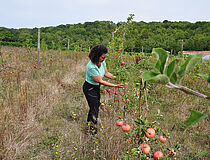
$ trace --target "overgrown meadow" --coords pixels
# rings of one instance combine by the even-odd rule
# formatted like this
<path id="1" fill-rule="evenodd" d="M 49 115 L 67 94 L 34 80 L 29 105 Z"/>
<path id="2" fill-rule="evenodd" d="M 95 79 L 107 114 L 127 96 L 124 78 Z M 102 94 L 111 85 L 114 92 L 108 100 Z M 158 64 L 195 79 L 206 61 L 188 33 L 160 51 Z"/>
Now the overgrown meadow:
<path id="1" fill-rule="evenodd" d="M 209 107 L 209 100 L 192 95 L 187 94 L 179 90 L 169 88 L 161 84 L 146 82 L 142 82 L 141 75 L 142 71 L 147 71 L 151 70 L 157 59 L 151 54 L 130 54 L 110 51 L 106 60 L 108 70 L 112 73 L 117 76 L 116 80 L 107 80 L 113 83 L 122 83 L 126 86 L 124 89 L 112 88 L 101 86 L 101 103 L 98 124 L 99 131 L 97 135 L 91 135 L 87 133 L 86 126 L 86 122 L 88 110 L 88 106 L 82 91 L 82 86 L 84 82 L 86 65 L 89 61 L 88 57 L 88 53 L 83 52 L 63 51 L 57 51 L 49 50 L 45 52 L 41 52 L 41 65 L 38 67 L 37 50 L 30 48 L 2 47 L 0 51 L 1 60 L 0 63 L 0 125 L 0 159 L 10 160 L 13 159 L 88 159 L 153 159 L 153 152 L 160 151 L 164 154 L 164 159 L 209 159 L 209 115 L 186 129 L 186 121 L 190 115 L 189 109 L 204 113 L 208 113 Z M 194 67 L 182 80 L 182 85 L 209 96 L 209 83 L 200 77 L 198 73 L 209 73 L 209 62 L 199 62 Z M 131 127 L 129 132 L 123 132 L 121 126 L 116 126 L 116 120 L 122 120 Z M 151 138 L 146 137 L 146 130 L 149 128 L 154 128 L 156 133 L 155 137 Z M 148 144 L 150 147 L 150 153 L 145 153 L 140 144 Z M 164 143 L 160 142 L 159 136 L 164 136 L 168 140 Z M 126 65 L 121 65 L 122 59 Z"/>

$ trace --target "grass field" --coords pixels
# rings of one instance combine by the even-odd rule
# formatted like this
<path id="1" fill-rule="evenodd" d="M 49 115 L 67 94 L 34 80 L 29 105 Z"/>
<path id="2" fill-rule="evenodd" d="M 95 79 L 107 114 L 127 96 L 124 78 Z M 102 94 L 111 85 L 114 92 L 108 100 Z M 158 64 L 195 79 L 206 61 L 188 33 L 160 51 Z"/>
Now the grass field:
<path id="1" fill-rule="evenodd" d="M 17 159 L 76 159 L 80 160 L 87 159 L 123 159 L 124 155 L 130 155 L 130 159 L 134 159 L 130 148 L 134 143 L 130 137 L 135 136 L 135 119 L 139 116 L 136 113 L 138 106 L 138 99 L 132 95 L 138 94 L 138 88 L 131 86 L 127 91 L 127 96 L 132 100 L 133 112 L 126 113 L 126 120 L 131 126 L 131 131 L 127 133 L 122 132 L 121 128 L 115 125 L 115 121 L 121 117 L 123 102 L 117 103 L 114 100 L 113 89 L 111 94 L 102 94 L 101 101 L 106 109 L 100 109 L 99 131 L 97 135 L 93 136 L 86 133 L 86 121 L 88 110 L 88 106 L 82 91 L 82 86 L 84 82 L 86 65 L 89 61 L 88 57 L 88 53 L 83 52 L 63 51 L 55 51 L 51 50 L 41 53 L 41 67 L 38 66 L 37 51 L 32 49 L 10 47 L 2 46 L 0 52 L 1 59 L 0 64 L 0 111 L 0 159 L 10 160 Z M 189 108 L 204 113 L 208 111 L 210 105 L 209 100 L 185 94 L 184 92 L 167 88 L 165 86 L 148 83 L 147 87 L 147 91 L 149 111 L 149 120 L 162 128 L 167 135 L 167 142 L 163 144 L 154 144 L 154 148 L 161 149 L 167 149 L 177 147 L 176 154 L 176 159 L 206 159 L 210 158 L 209 149 L 209 115 L 198 123 L 189 127 L 184 133 L 184 122 L 190 116 Z M 204 80 L 195 74 L 199 72 L 205 73 L 209 72 L 209 61 L 195 66 L 194 71 L 189 73 L 183 80 L 182 85 L 204 94 L 209 94 L 209 84 Z M 115 72 L 116 64 L 111 63 L 111 56 L 109 56 L 107 62 L 107 67 L 111 72 Z M 138 78 L 138 71 L 134 70 L 131 67 L 128 72 L 134 73 L 129 79 L 133 82 Z M 135 63 L 135 58 L 127 56 L 126 59 L 128 63 Z M 142 107 L 145 108 L 145 104 L 142 100 Z M 107 87 L 102 86 L 101 89 L 107 89 Z M 146 157 L 152 157 L 152 154 Z M 119 92 L 124 92 L 119 89 Z M 151 58 L 151 64 L 153 59 Z"/>

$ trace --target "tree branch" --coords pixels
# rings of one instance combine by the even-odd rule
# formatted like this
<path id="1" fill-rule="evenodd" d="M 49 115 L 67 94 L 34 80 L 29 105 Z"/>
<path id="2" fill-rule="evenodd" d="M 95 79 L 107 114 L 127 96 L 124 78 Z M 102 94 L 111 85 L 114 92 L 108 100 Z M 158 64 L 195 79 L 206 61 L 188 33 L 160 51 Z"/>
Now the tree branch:
<path id="1" fill-rule="evenodd" d="M 172 88 L 180 90 L 188 94 L 194 95 L 200 97 L 208 99 L 210 99 L 210 97 L 201 93 L 195 91 L 183 86 L 178 85 L 180 86 L 178 86 L 170 82 L 166 85 L 166 86 L 170 88 Z"/>

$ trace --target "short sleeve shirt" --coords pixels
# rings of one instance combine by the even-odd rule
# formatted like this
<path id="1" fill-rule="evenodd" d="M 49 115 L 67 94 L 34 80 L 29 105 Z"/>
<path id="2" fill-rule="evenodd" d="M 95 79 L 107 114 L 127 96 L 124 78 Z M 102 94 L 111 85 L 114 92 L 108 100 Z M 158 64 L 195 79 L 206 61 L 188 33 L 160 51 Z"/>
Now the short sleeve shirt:
<path id="1" fill-rule="evenodd" d="M 105 72 L 105 71 L 104 67 L 106 66 L 106 62 L 104 61 L 102 62 L 100 67 L 99 67 L 92 63 L 92 61 L 89 61 L 88 65 L 87 63 L 86 72 L 86 81 L 91 84 L 95 85 L 99 85 L 99 83 L 96 83 L 92 78 L 92 76 L 96 76 L 100 75 L 103 79 Z"/>

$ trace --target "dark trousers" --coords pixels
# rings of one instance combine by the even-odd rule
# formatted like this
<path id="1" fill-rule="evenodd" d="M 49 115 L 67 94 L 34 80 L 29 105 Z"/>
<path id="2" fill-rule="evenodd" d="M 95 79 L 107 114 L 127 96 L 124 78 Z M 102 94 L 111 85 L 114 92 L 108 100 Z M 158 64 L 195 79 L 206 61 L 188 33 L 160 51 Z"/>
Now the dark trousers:
<path id="1" fill-rule="evenodd" d="M 100 100 L 100 85 L 93 85 L 85 81 L 85 83 L 83 85 L 83 91 L 85 95 L 87 101 L 90 109 L 89 110 L 87 121 L 88 122 L 92 122 L 93 124 L 97 124 L 97 120 L 99 112 Z"/>

